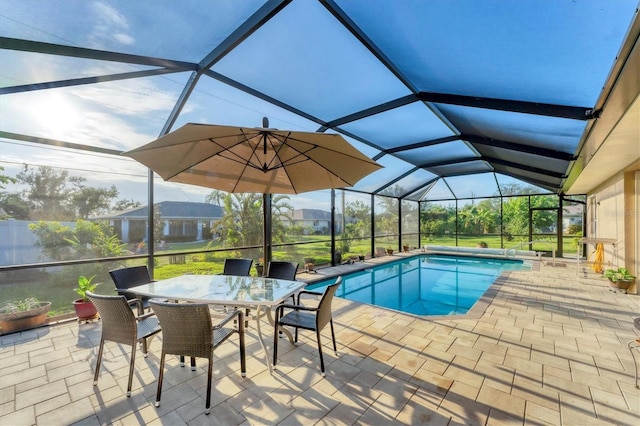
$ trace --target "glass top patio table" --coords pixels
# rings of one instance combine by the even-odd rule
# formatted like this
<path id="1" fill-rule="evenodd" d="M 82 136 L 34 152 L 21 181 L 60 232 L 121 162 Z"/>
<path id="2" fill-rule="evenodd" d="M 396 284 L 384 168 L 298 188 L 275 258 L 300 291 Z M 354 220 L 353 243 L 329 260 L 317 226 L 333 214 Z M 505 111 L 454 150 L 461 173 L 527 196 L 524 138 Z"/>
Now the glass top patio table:
<path id="1" fill-rule="evenodd" d="M 271 308 L 281 303 L 304 288 L 307 283 L 272 278 L 223 275 L 183 275 L 177 277 L 153 282 L 129 288 L 128 291 L 139 296 L 146 296 L 152 298 L 157 298 L 235 307 L 254 308 L 256 312 L 255 316 L 258 339 L 264 352 L 265 360 L 271 374 L 273 369 L 261 330 L 261 318 L 266 315 L 270 323 L 274 324 L 271 314 Z M 288 337 L 290 342 L 294 344 L 293 338 L 290 332 L 283 328 L 278 328 Z"/>
<path id="2" fill-rule="evenodd" d="M 183 275 L 177 277 L 153 282 L 130 288 L 129 291 L 137 295 L 158 298 L 234 306 L 248 306 L 252 307 L 263 306 L 275 306 L 299 291 L 307 284 L 302 282 L 260 277 L 256 277 L 221 275 Z"/>

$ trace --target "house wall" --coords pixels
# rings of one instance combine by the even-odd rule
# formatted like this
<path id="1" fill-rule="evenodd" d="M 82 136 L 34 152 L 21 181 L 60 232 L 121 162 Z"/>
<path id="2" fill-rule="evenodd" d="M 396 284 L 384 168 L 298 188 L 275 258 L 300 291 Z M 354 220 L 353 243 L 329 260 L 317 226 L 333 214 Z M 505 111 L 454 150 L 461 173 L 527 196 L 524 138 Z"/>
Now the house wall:
<path id="1" fill-rule="evenodd" d="M 640 243 L 639 231 L 640 193 L 640 171 L 634 167 L 630 170 L 621 172 L 614 176 L 591 192 L 588 197 L 587 208 L 587 228 L 588 236 L 596 238 L 611 238 L 617 241 L 616 245 L 605 245 L 605 262 L 612 262 L 614 267 L 626 267 L 634 275 L 638 276 L 640 269 L 638 262 Z M 638 293 L 638 285 L 630 290 L 634 293 Z M 589 253 L 593 252 L 594 247 L 588 247 Z"/>
<path id="2" fill-rule="evenodd" d="M 38 222 L 32 221 L 11 220 L 0 220 L 0 266 L 5 266 L 35 263 L 53 260 L 42 253 L 42 248 L 36 244 L 40 241 L 28 226 Z M 63 225 L 68 226 L 73 229 L 75 228 L 75 222 L 59 222 Z"/>

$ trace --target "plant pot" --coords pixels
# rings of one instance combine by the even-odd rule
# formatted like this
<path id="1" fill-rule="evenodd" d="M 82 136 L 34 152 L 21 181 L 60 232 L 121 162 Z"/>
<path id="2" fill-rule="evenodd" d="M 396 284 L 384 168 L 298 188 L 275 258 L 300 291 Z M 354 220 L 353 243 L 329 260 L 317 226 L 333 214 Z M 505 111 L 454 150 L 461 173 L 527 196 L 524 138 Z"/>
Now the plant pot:
<path id="1" fill-rule="evenodd" d="M 84 301 L 81 299 L 76 299 L 73 303 L 76 313 L 79 322 L 91 320 L 97 318 L 98 314 L 97 310 L 91 301 Z"/>
<path id="2" fill-rule="evenodd" d="M 51 306 L 51 302 L 40 302 L 40 306 L 36 308 L 20 312 L 5 314 L 0 314 L 0 335 L 7 334 L 38 327 L 46 323 L 48 312 Z"/>
<path id="3" fill-rule="evenodd" d="M 387 254 L 388 255 L 393 255 L 394 250 L 392 249 L 388 249 L 386 250 Z"/>
<path id="4" fill-rule="evenodd" d="M 611 290 L 615 292 L 619 291 L 623 291 L 626 294 L 629 288 L 634 281 L 633 279 L 631 280 L 616 280 L 618 281 L 609 280 L 610 290 Z"/>
<path id="5" fill-rule="evenodd" d="M 308 272 L 314 272 L 314 263 L 305 263 L 304 266 L 305 271 Z"/>
<path id="6" fill-rule="evenodd" d="M 403 251 L 406 252 L 410 251 L 409 250 L 409 246 L 408 245 L 404 245 L 403 247 Z"/>
<path id="7" fill-rule="evenodd" d="M 262 277 L 263 275 L 264 269 L 264 265 L 258 264 L 256 264 L 255 267 L 257 275 L 257 276 Z"/>

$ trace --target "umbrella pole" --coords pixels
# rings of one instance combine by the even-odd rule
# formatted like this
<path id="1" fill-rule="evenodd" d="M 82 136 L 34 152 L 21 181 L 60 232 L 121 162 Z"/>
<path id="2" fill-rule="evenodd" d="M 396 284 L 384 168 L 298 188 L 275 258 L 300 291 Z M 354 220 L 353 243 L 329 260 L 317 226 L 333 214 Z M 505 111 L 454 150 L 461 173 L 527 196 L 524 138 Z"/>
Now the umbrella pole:
<path id="1" fill-rule="evenodd" d="M 263 249 L 264 263 L 265 267 L 263 270 L 263 275 L 266 275 L 268 265 L 271 260 L 272 252 L 271 254 L 272 236 L 272 229 L 271 194 L 263 193 Z"/>

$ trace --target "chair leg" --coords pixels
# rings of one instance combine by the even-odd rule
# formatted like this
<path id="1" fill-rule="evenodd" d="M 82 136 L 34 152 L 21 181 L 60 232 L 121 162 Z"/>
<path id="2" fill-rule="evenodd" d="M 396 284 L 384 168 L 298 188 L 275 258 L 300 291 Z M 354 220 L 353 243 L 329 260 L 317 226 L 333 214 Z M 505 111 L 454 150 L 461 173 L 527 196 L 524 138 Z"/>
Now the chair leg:
<path id="1" fill-rule="evenodd" d="M 134 371 L 135 360 L 136 350 L 136 343 L 138 342 L 133 342 L 132 347 L 131 357 L 130 364 L 129 372 L 128 385 L 126 396 L 130 398 L 131 392 L 133 375 Z"/>
<path id="2" fill-rule="evenodd" d="M 244 329 L 243 322 L 241 319 L 238 330 L 239 338 L 241 370 L 241 376 L 246 378 L 246 361 L 245 338 L 245 334 Z"/>
<path id="3" fill-rule="evenodd" d="M 210 412 L 210 406 L 212 381 L 213 361 L 213 352 L 212 352 L 209 358 L 208 374 L 207 393 L 206 398 L 205 415 L 208 415 Z"/>
<path id="4" fill-rule="evenodd" d="M 96 386 L 98 382 L 99 372 L 101 364 L 101 361 L 103 353 L 104 343 L 104 339 L 101 338 L 97 359 L 96 367 L 94 375 L 94 380 L 93 385 Z"/>
<path id="5" fill-rule="evenodd" d="M 332 339 L 333 343 L 333 347 L 335 355 L 338 356 L 336 342 L 335 337 L 333 323 L 331 318 L 330 322 L 330 326 Z"/>
<path id="6" fill-rule="evenodd" d="M 276 318 L 275 321 L 274 340 L 273 357 L 273 368 L 275 369 L 277 362 L 278 339 L 278 333 L 276 332 L 278 329 L 278 318 Z"/>
<path id="7" fill-rule="evenodd" d="M 159 374 L 157 391 L 156 398 L 155 406 L 158 407 L 160 406 L 161 393 L 162 389 L 163 377 L 165 361 L 165 355 L 164 351 L 161 355 L 159 370 Z"/>
<path id="8" fill-rule="evenodd" d="M 192 371 L 196 371 L 196 359 L 195 357 L 191 357 L 191 362 L 190 360 L 191 365 L 191 369 Z"/>
<path id="9" fill-rule="evenodd" d="M 321 341 L 320 330 L 316 330 L 317 341 L 319 354 L 321 370 L 321 374 L 324 378 L 325 375 L 325 371 L 323 358 L 322 347 Z"/>

